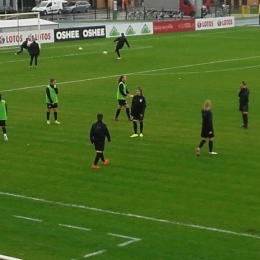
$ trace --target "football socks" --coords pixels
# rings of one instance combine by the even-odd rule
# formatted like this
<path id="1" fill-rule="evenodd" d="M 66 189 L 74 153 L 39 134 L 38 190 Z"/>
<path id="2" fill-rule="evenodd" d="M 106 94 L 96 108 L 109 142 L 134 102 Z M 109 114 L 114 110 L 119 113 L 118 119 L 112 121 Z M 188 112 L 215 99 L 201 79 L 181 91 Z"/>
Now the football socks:
<path id="1" fill-rule="evenodd" d="M 118 117 L 121 111 L 121 109 L 117 109 L 115 118 L 119 118 Z"/>
<path id="2" fill-rule="evenodd" d="M 200 145 L 199 143 L 199 148 L 202 148 L 206 141 L 207 140 L 202 139 L 204 140 L 201 140 Z"/>
<path id="3" fill-rule="evenodd" d="M 137 122 L 135 121 L 133 121 L 133 125 L 134 133 L 137 134 Z"/>

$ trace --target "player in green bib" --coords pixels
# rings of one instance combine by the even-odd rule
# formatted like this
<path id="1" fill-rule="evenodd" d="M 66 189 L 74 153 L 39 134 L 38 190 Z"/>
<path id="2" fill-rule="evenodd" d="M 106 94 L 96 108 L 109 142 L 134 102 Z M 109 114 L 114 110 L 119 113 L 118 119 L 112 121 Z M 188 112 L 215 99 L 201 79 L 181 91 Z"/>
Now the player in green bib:
<path id="1" fill-rule="evenodd" d="M 131 122 L 130 111 L 129 106 L 126 100 L 127 97 L 132 97 L 134 96 L 130 94 L 127 88 L 125 83 L 126 81 L 126 77 L 127 76 L 123 75 L 119 77 L 118 83 L 117 98 L 118 102 L 118 106 L 115 117 L 115 121 L 119 121 L 119 119 L 118 118 L 120 113 L 123 106 L 126 108 L 126 113 L 129 121 L 130 120 Z"/>
<path id="2" fill-rule="evenodd" d="M 50 124 L 50 114 L 52 108 L 54 112 L 54 119 L 56 124 L 60 124 L 61 123 L 57 120 L 58 116 L 58 96 L 58 89 L 56 85 L 56 80 L 52 78 L 50 79 L 50 83 L 46 88 L 46 95 L 47 113 L 46 112 L 47 120 L 47 124 Z"/>
<path id="3" fill-rule="evenodd" d="M 6 141 L 8 141 L 8 139 L 6 131 L 6 127 L 7 113 L 7 106 L 6 101 L 2 99 L 2 94 L 0 94 L 0 128 L 1 126 L 3 133 L 5 142 Z"/>

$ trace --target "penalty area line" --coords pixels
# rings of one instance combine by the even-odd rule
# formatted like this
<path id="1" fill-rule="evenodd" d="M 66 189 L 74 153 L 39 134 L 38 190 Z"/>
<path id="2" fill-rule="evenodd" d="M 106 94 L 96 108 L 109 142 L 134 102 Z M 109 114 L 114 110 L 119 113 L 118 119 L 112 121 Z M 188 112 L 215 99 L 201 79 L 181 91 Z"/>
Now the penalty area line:
<path id="1" fill-rule="evenodd" d="M 75 208 L 94 211 L 103 213 L 116 215 L 123 216 L 145 220 L 156 222 L 164 223 L 191 228 L 193 228 L 210 231 L 227 234 L 239 236 L 252 238 L 256 239 L 260 239 L 260 236 L 248 234 L 246 233 L 241 233 L 228 230 L 226 230 L 210 227 L 179 222 L 156 218 L 150 217 L 134 214 L 118 212 L 91 207 L 85 206 L 83 205 L 71 204 L 63 202 L 54 201 L 42 199 L 41 198 L 31 197 L 23 195 L 15 194 L 4 192 L 0 192 L 0 195 L 18 198 L 28 200 L 45 203 L 48 204 L 58 205 L 66 207 Z"/>

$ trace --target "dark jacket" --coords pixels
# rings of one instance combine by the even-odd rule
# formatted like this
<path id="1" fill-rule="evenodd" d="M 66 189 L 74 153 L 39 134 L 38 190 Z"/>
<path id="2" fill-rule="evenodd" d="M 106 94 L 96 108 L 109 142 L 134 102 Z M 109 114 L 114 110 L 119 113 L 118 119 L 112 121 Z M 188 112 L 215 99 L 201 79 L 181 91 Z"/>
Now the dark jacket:
<path id="1" fill-rule="evenodd" d="M 113 41 L 116 42 L 117 42 L 117 46 L 115 46 L 119 49 L 123 48 L 123 47 L 126 42 L 126 44 L 130 49 L 130 46 L 125 36 L 121 36 L 117 38 Z"/>
<path id="2" fill-rule="evenodd" d="M 136 115 L 143 115 L 143 117 L 145 112 L 146 106 L 146 101 L 144 96 L 135 95 L 132 100 L 131 113 L 131 115 L 135 116 Z"/>
<path id="3" fill-rule="evenodd" d="M 248 88 L 241 88 L 241 89 L 238 95 L 239 97 L 239 103 L 242 105 L 244 105 L 248 103 L 249 101 L 249 96 L 250 92 Z"/>
<path id="4" fill-rule="evenodd" d="M 22 48 L 27 49 L 28 47 L 28 41 L 27 40 L 23 42 L 21 46 Z"/>
<path id="5" fill-rule="evenodd" d="M 110 134 L 108 129 L 106 125 L 101 121 L 97 121 L 97 122 L 93 124 L 90 130 L 90 141 L 92 144 L 98 142 L 105 142 L 105 137 L 107 137 L 108 142 L 111 142 Z"/>
<path id="6" fill-rule="evenodd" d="M 29 49 L 30 55 L 40 55 L 40 51 L 39 44 L 37 42 L 33 41 L 30 45 Z"/>
<path id="7" fill-rule="evenodd" d="M 202 128 L 204 129 L 208 129 L 208 131 L 213 131 L 213 115 L 211 111 L 212 110 L 204 110 L 204 108 L 201 112 L 202 116 Z"/>

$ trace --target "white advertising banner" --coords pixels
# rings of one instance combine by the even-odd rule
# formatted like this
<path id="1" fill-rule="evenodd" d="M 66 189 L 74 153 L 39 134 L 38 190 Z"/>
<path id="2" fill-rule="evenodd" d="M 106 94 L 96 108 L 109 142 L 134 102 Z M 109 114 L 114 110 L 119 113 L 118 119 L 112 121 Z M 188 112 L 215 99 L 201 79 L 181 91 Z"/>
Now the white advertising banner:
<path id="1" fill-rule="evenodd" d="M 129 23 L 121 24 L 123 23 L 117 24 L 118 23 L 110 24 L 106 25 L 106 38 L 117 37 L 121 35 L 121 33 L 124 33 L 126 37 L 127 36 L 146 35 L 153 34 L 153 24 L 152 22 L 149 22 L 145 23 Z"/>
<path id="2" fill-rule="evenodd" d="M 218 29 L 234 27 L 235 25 L 235 21 L 234 17 L 230 16 L 231 17 L 226 17 L 208 18 L 196 19 L 195 24 L 195 30 L 203 30 Z"/>
<path id="3" fill-rule="evenodd" d="M 26 32 L 28 31 L 14 32 L 4 33 L 0 33 L 0 47 L 13 46 L 17 46 L 21 45 L 23 41 L 25 41 L 26 38 L 28 38 L 28 42 L 29 44 L 31 43 L 33 39 L 40 39 L 40 43 L 53 43 L 54 41 L 54 34 L 53 29 L 48 29 L 50 30 L 44 30 L 40 31 L 40 34 L 38 38 L 38 31 L 34 31 Z"/>

